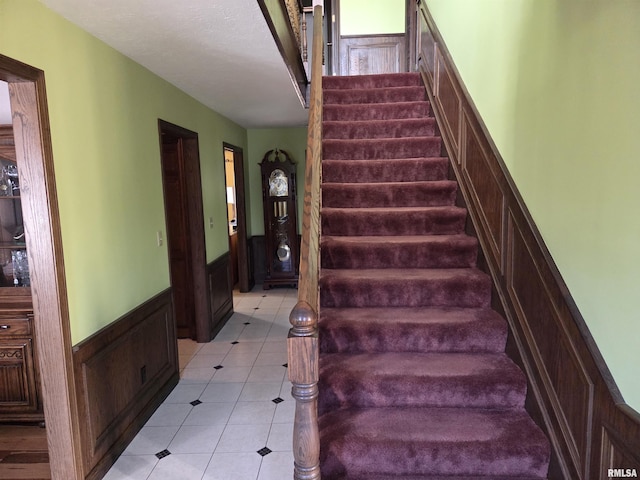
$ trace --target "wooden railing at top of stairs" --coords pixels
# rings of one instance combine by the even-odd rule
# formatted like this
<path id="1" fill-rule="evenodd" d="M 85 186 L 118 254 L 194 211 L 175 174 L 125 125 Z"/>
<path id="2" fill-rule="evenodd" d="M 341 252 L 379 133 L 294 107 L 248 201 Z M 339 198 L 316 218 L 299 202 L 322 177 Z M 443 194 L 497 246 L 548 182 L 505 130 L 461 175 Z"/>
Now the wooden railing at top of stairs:
<path id="1" fill-rule="evenodd" d="M 323 49 L 322 26 L 322 7 L 317 5 L 314 9 L 310 104 L 306 159 L 304 200 L 300 262 L 298 301 L 290 315 L 291 327 L 288 338 L 288 365 L 289 379 L 292 384 L 292 395 L 296 401 L 293 440 L 294 468 L 294 480 L 320 480 L 319 455 L 320 451 L 317 409 L 318 389 L 318 329 L 319 293 L 318 283 L 320 260 L 320 195 L 322 138 L 322 69 Z"/>

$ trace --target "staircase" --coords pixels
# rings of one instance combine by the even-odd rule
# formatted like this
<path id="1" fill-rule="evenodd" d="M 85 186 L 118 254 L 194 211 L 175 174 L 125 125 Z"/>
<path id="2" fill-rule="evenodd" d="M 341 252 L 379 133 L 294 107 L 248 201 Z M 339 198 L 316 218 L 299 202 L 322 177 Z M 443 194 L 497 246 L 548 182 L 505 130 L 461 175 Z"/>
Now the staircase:
<path id="1" fill-rule="evenodd" d="M 508 325 L 491 307 L 491 279 L 476 267 L 478 240 L 465 234 L 466 210 L 455 205 L 458 184 L 448 178 L 449 167 L 426 94 L 418 73 L 323 78 L 323 135 L 319 344 L 320 348 L 319 397 L 320 461 L 322 480 L 513 479 L 546 479 L 550 454 L 548 441 L 524 409 L 527 381 L 521 370 L 504 354 Z"/>

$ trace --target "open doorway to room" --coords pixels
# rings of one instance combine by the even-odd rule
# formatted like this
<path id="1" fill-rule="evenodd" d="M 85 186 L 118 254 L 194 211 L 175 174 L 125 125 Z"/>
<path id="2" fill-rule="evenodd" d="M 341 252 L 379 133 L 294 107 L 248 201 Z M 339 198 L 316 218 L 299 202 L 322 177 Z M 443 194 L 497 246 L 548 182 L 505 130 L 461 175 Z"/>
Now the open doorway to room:
<path id="1" fill-rule="evenodd" d="M 232 284 L 242 292 L 249 292 L 254 285 L 253 270 L 251 267 L 247 236 L 246 201 L 245 183 L 244 178 L 243 150 L 239 147 L 224 142 L 223 147 L 223 154 L 225 169 L 225 187 L 227 199 L 227 208 L 229 243 L 231 262 Z"/>
<path id="2" fill-rule="evenodd" d="M 231 282 L 234 289 L 238 282 L 238 250 L 237 227 L 236 192 L 235 177 L 233 162 L 233 151 L 226 148 L 224 150 L 225 178 L 225 184 L 227 208 L 228 231 L 229 239 Z"/>
<path id="3" fill-rule="evenodd" d="M 171 284 L 178 338 L 190 338 L 199 342 L 208 342 L 211 338 L 211 327 L 206 266 L 206 260 L 198 137 L 196 133 L 165 121 L 159 120 L 167 242 Z M 162 241 L 159 233 L 158 242 Z"/>

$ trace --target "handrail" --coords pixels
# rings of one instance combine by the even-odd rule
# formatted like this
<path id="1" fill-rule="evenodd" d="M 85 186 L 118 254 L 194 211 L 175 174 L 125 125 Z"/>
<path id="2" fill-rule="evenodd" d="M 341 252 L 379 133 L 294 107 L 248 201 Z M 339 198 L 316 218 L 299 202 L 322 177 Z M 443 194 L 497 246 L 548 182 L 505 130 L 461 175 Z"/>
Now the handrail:
<path id="1" fill-rule="evenodd" d="M 289 379 L 292 384 L 292 395 L 296 401 L 293 438 L 294 470 L 294 480 L 320 480 L 319 456 L 320 452 L 317 409 L 318 389 L 318 348 L 319 276 L 320 254 L 319 244 L 320 234 L 320 195 L 322 138 L 322 69 L 323 49 L 322 26 L 322 6 L 315 6 L 314 11 L 310 106 L 306 158 L 304 202 L 301 240 L 298 300 L 289 317 L 292 325 L 288 338 L 288 365 Z"/>
<path id="2" fill-rule="evenodd" d="M 283 59 L 300 101 L 303 106 L 307 107 L 306 98 L 307 88 L 309 83 L 304 65 L 302 59 L 301 51 L 302 47 L 295 32 L 287 5 L 284 0 L 257 0 L 271 33 Z"/>

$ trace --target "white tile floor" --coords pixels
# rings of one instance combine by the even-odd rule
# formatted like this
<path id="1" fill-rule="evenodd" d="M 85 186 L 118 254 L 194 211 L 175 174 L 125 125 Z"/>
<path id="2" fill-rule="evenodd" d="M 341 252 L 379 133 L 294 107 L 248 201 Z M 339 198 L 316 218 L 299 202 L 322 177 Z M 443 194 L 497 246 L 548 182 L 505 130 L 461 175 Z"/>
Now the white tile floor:
<path id="1" fill-rule="evenodd" d="M 279 288 L 265 291 L 259 286 L 246 295 L 234 290 L 234 314 L 212 342 L 202 345 L 189 340 L 178 340 L 181 376 L 179 384 L 149 420 L 103 479 L 109 480 L 280 480 L 293 477 L 292 437 L 294 412 L 294 401 L 291 396 L 291 385 L 287 378 L 286 336 L 290 327 L 288 316 L 297 300 L 297 290 Z"/>

